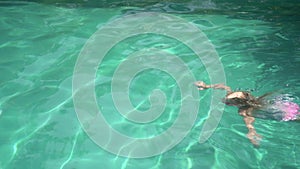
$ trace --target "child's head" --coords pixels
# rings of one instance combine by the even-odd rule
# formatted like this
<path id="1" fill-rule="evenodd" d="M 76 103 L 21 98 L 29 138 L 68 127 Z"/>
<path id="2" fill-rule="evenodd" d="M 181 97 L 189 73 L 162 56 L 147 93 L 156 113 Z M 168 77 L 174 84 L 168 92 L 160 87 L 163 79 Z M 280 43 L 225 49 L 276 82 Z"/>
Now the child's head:
<path id="1" fill-rule="evenodd" d="M 234 92 L 227 94 L 223 101 L 225 104 L 233 106 L 241 107 L 250 106 L 249 104 L 250 96 L 249 98 L 249 93 L 240 91 L 236 92 Z"/>

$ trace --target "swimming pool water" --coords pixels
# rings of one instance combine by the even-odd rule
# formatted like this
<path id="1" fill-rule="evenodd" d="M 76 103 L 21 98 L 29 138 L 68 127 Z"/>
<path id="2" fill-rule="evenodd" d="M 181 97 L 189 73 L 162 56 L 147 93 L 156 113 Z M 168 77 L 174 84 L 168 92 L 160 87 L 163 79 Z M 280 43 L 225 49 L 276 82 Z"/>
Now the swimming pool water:
<path id="1" fill-rule="evenodd" d="M 129 169 L 142 168 L 170 168 L 174 169 L 191 168 L 287 168 L 291 169 L 300 167 L 300 122 L 281 122 L 257 119 L 254 126 L 263 137 L 260 148 L 254 148 L 246 137 L 247 130 L 235 107 L 226 107 L 220 123 L 214 133 L 205 143 L 198 144 L 199 134 L 210 109 L 211 91 L 203 91 L 199 93 L 201 98 L 199 111 L 195 124 L 184 140 L 170 150 L 158 156 L 140 159 L 136 159 L 117 156 L 106 151 L 95 144 L 82 129 L 74 108 L 72 96 L 72 76 L 77 57 L 90 36 L 105 24 L 118 17 L 144 11 L 159 11 L 180 17 L 193 24 L 203 31 L 214 46 L 224 67 L 227 84 L 234 89 L 250 90 L 258 96 L 271 91 L 292 94 L 299 105 L 300 87 L 299 71 L 300 67 L 300 32 L 299 15 L 294 9 L 300 4 L 292 1 L 279 4 L 268 2 L 259 4 L 235 2 L 227 3 L 215 3 L 211 1 L 197 2 L 193 1 L 182 3 L 154 3 L 125 6 L 104 7 L 60 6 L 24 2 L 20 3 L 0 2 L 0 87 L 0 168 L 125 168 Z M 158 70 L 147 70 L 137 75 L 131 82 L 129 96 L 133 105 L 143 112 L 151 106 L 148 97 L 153 90 L 158 88 L 165 92 L 167 104 L 162 115 L 156 120 L 148 124 L 136 124 L 126 120 L 118 113 L 111 98 L 111 83 L 113 74 L 118 64 L 124 60 L 129 53 L 139 49 L 155 47 L 169 51 L 181 58 L 198 80 L 209 82 L 210 78 L 203 64 L 191 50 L 175 39 L 150 34 L 133 37 L 122 41 L 109 52 L 98 68 L 95 89 L 98 104 L 106 119 L 115 129 L 127 135 L 139 138 L 155 136 L 170 127 L 178 115 L 181 101 L 180 92 L 175 80 L 165 72 Z"/>

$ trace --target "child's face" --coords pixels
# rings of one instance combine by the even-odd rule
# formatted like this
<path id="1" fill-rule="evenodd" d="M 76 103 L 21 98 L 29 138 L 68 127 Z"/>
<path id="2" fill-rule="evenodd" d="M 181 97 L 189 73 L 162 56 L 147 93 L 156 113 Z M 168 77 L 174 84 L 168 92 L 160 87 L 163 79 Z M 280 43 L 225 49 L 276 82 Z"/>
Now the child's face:
<path id="1" fill-rule="evenodd" d="M 244 93 L 242 92 L 234 92 L 229 94 L 225 97 L 229 99 L 235 98 L 246 99 L 246 97 Z"/>

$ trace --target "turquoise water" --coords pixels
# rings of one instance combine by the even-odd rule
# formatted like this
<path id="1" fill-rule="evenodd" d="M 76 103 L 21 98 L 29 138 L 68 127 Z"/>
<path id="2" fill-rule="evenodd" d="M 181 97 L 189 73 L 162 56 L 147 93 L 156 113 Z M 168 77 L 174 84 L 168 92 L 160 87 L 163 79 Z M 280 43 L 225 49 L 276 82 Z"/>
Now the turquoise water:
<path id="1" fill-rule="evenodd" d="M 201 98 L 199 111 L 195 124 L 184 140 L 170 150 L 160 155 L 142 159 L 135 159 L 117 156 L 102 149 L 90 139 L 81 127 L 74 108 L 72 96 L 72 76 L 77 57 L 90 36 L 105 24 L 118 17 L 142 11 L 159 11 L 178 16 L 195 25 L 203 31 L 216 49 L 225 70 L 227 84 L 234 89 L 250 90 L 257 96 L 266 92 L 279 90 L 283 93 L 292 94 L 299 105 L 300 87 L 299 71 L 300 67 L 300 27 L 297 10 L 299 3 L 265 3 L 255 6 L 251 3 L 215 3 L 208 1 L 201 3 L 194 2 L 178 3 L 141 4 L 137 7 L 123 6 L 93 8 L 74 5 L 59 6 L 31 3 L 0 3 L 0 52 L 1 56 L 0 69 L 0 168 L 133 168 L 170 168 L 174 169 L 191 168 L 287 168 L 291 169 L 300 167 L 300 122 L 281 122 L 257 119 L 255 125 L 258 132 L 264 137 L 259 148 L 254 148 L 246 137 L 247 130 L 235 107 L 226 107 L 220 123 L 211 137 L 204 143 L 198 144 L 199 134 L 210 109 L 211 91 L 199 92 Z M 180 92 L 175 80 L 166 73 L 158 70 L 147 70 L 137 75 L 131 83 L 129 96 L 134 106 L 143 111 L 150 107 L 148 97 L 153 89 L 161 89 L 167 97 L 167 105 L 162 115 L 156 120 L 148 124 L 136 124 L 126 120 L 119 115 L 111 98 L 111 79 L 117 64 L 123 61 L 129 53 L 138 49 L 154 47 L 168 50 L 180 57 L 188 66 L 197 79 L 209 82 L 209 76 L 204 66 L 193 52 L 176 40 L 156 35 L 143 35 L 122 41 L 109 53 L 98 68 L 95 91 L 98 104 L 107 120 L 113 128 L 125 134 L 140 138 L 154 136 L 170 127 L 178 115 L 181 101 Z"/>

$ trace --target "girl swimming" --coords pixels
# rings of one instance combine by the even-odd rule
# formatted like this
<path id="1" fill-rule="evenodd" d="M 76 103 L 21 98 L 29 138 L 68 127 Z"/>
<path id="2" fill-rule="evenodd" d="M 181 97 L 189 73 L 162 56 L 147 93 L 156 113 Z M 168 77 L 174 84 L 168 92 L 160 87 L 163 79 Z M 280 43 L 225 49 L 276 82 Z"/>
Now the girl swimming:
<path id="1" fill-rule="evenodd" d="M 247 136 L 253 145 L 258 146 L 260 141 L 262 137 L 258 134 L 257 134 L 253 124 L 255 120 L 255 117 L 259 118 L 268 119 L 272 119 L 282 121 L 300 120 L 300 115 L 299 106 L 286 96 L 284 95 L 279 95 L 275 96 L 271 93 L 268 93 L 260 97 L 256 97 L 252 96 L 249 92 L 243 91 L 232 91 L 230 87 L 220 84 L 207 85 L 203 81 L 199 81 L 195 83 L 199 90 L 202 90 L 210 88 L 226 90 L 227 93 L 223 101 L 226 105 L 238 107 L 238 113 L 244 117 L 244 121 L 249 131 Z"/>

